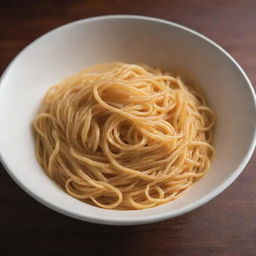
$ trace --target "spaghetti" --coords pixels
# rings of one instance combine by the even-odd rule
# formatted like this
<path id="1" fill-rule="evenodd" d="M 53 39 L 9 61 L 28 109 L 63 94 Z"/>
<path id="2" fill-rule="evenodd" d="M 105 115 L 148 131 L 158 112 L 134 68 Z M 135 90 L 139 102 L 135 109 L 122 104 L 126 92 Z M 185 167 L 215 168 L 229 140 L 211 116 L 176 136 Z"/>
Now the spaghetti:
<path id="1" fill-rule="evenodd" d="M 40 112 L 36 117 L 33 123 L 35 135 L 35 146 L 37 159 L 49 177 L 55 181 L 72 196 L 90 204 L 107 209 L 122 209 L 126 210 L 150 208 L 174 200 L 207 172 L 214 149 L 211 145 L 214 121 L 214 115 L 211 109 L 207 107 L 205 99 L 199 88 L 188 86 L 180 78 L 144 65 L 136 65 L 121 63 L 109 63 L 91 67 L 77 74 L 50 88 L 44 97 Z"/>

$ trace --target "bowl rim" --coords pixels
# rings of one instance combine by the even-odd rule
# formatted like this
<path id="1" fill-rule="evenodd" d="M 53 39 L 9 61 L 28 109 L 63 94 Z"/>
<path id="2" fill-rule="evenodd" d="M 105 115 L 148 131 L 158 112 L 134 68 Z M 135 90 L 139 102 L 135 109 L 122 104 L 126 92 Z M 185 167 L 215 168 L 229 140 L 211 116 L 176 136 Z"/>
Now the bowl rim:
<path id="1" fill-rule="evenodd" d="M 12 171 L 2 157 L 1 148 L 0 149 L 0 160 L 7 172 L 16 183 L 27 193 L 36 200 L 49 208 L 67 216 L 77 219 L 93 223 L 113 225 L 134 225 L 152 223 L 179 216 L 191 211 L 201 206 L 211 200 L 222 192 L 233 183 L 243 170 L 249 161 L 254 151 L 256 144 L 256 124 L 255 122 L 253 138 L 251 142 L 248 146 L 247 152 L 240 163 L 230 176 L 219 185 L 212 191 L 190 205 L 186 206 L 174 211 L 167 211 L 162 213 L 158 213 L 148 216 L 141 216 L 139 217 L 133 216 L 126 219 L 117 217 L 114 220 L 104 216 L 98 217 L 85 213 L 79 213 L 67 208 L 57 206 L 42 196 L 36 194 L 28 188 L 25 182 L 22 183 L 16 176 L 14 171 Z M 245 81 L 252 96 L 254 111 L 256 113 L 256 96 L 252 84 L 244 71 L 234 58 L 215 42 L 198 32 L 185 26 L 159 18 L 139 15 L 130 15 L 122 14 L 120 15 L 106 15 L 91 17 L 74 21 L 58 27 L 42 35 L 34 40 L 16 55 L 3 72 L 0 81 L 0 89 L 2 88 L 2 84 L 11 66 L 15 64 L 17 58 L 24 54 L 27 49 L 33 46 L 36 42 L 45 37 L 59 31 L 78 25 L 102 20 L 121 19 L 141 20 L 168 25 L 190 33 L 206 42 L 226 56 L 239 71 Z"/>

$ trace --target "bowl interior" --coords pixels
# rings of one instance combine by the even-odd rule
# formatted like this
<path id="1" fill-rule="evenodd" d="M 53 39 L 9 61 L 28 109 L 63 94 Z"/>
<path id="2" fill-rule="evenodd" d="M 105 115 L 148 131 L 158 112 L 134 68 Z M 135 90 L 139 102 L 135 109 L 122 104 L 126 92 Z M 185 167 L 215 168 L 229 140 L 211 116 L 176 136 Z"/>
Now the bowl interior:
<path id="1" fill-rule="evenodd" d="M 28 192 L 40 201 L 52 208 L 65 214 L 82 219 L 101 223 L 116 224 L 130 224 L 151 222 L 181 214 L 201 205 L 225 189 L 240 173 L 249 159 L 253 149 L 252 142 L 255 136 L 255 120 L 256 114 L 253 93 L 248 80 L 239 67 L 217 46 L 196 33 L 177 25 L 159 20 L 142 17 L 124 16 L 110 16 L 85 20 L 64 26 L 45 35 L 37 40 L 20 53 L 5 72 L 0 89 L 0 148 L 1 156 L 12 177 Z M 199 81 L 206 94 L 210 105 L 214 110 L 217 116 L 215 139 L 216 154 L 208 174 L 200 180 L 180 198 L 175 201 L 155 208 L 137 211 L 117 211 L 100 209 L 83 203 L 71 197 L 64 192 L 47 177 L 35 159 L 34 150 L 34 143 L 31 130 L 31 123 L 37 111 L 40 101 L 48 88 L 66 77 L 94 64 L 110 61 L 119 61 L 131 63 L 145 63 L 155 66 L 180 74 L 189 79 L 193 76 Z"/>

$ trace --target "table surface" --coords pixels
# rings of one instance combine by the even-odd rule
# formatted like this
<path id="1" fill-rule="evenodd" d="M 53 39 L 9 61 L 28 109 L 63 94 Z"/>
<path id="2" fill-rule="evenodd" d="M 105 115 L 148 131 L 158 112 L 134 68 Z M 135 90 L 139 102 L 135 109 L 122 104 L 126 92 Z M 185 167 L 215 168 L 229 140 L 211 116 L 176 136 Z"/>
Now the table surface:
<path id="1" fill-rule="evenodd" d="M 199 255 L 251 256 L 256 255 L 256 169 L 256 157 L 255 153 L 244 171 L 234 183 L 219 196 L 207 204 L 192 212 L 179 217 L 158 223 L 138 226 L 124 227 L 114 227 L 87 223 L 72 219 L 57 213 L 38 203 L 17 186 L 0 165 L 0 255 L 38 255 L 114 255 L 186 255 L 190 256 Z M 135 14 L 159 17 L 185 25 L 202 33 L 215 41 L 230 53 L 241 65 L 247 73 L 253 84 L 256 84 L 256 1 L 236 0 L 207 0 L 203 1 L 195 0 L 171 0 L 150 0 L 146 1 L 132 0 L 128 1 L 112 0 L 77 1 L 69 0 L 20 1 L 8 0 L 1 0 L 0 5 L 1 12 L 0 21 L 0 69 L 1 73 L 19 51 L 40 35 L 58 26 L 75 20 L 93 16 L 108 14 Z"/>

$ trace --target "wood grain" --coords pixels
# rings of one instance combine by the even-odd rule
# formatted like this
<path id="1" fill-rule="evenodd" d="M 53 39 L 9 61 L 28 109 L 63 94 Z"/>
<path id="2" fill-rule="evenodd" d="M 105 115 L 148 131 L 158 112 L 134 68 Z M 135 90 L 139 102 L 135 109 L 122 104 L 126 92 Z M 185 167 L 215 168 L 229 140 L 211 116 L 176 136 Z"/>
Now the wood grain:
<path id="1" fill-rule="evenodd" d="M 242 174 L 227 190 L 206 205 L 188 214 L 162 222 L 153 224 L 129 227 L 115 227 L 91 224 L 75 220 L 61 215 L 43 206 L 31 198 L 16 185 L 1 166 L 0 179 L 0 255 L 38 255 L 109 255 L 113 256 L 138 255 L 153 255 L 216 256 L 256 256 L 256 158 L 255 153 L 251 160 Z M 230 53 L 241 65 L 245 69 L 253 84 L 256 84 L 256 1 L 242 0 L 207 0 L 203 1 L 153 0 L 144 1 L 132 0 L 128 1 L 114 0 L 75 1 L 67 0 L 22 1 L 14 0 L 1 0 L 0 5 L 1 12 L 0 21 L 0 72 L 2 73 L 11 60 L 28 44 L 42 34 L 58 26 L 75 20 L 93 16 L 108 14 L 136 14 L 159 17 L 185 25 L 202 33 L 214 40 Z"/>

